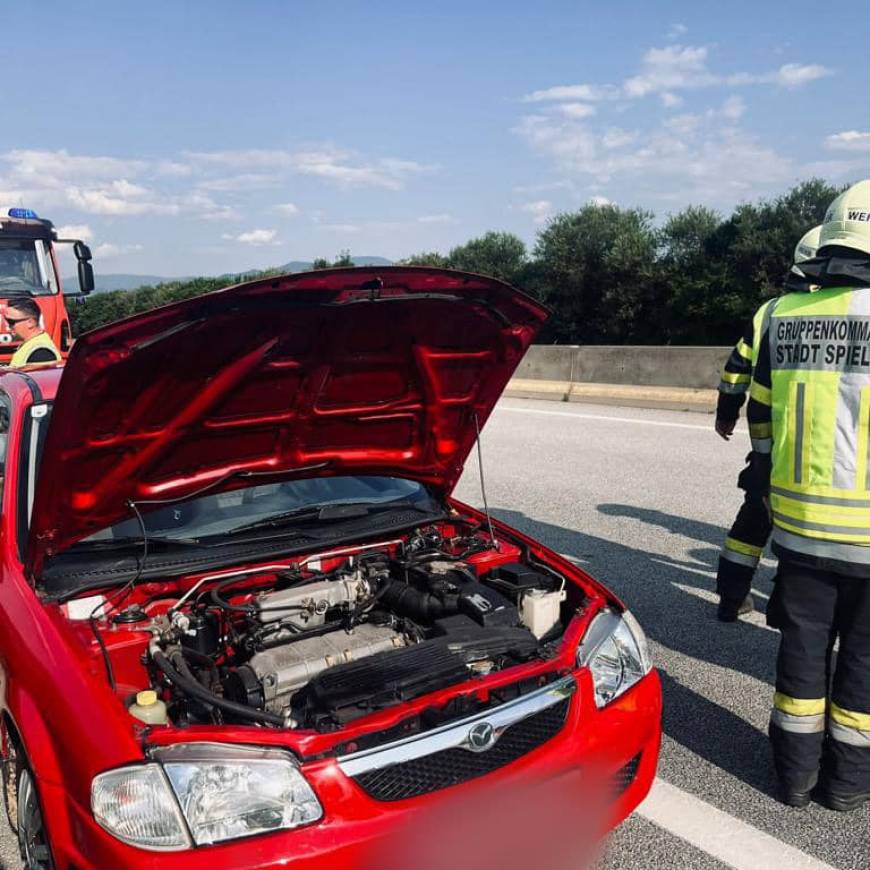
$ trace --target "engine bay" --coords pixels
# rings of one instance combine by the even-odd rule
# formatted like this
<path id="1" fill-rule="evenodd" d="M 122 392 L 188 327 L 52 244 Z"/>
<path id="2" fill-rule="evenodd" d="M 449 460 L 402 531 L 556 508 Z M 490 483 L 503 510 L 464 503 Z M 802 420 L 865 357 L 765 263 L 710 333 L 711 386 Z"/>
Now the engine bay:
<path id="1" fill-rule="evenodd" d="M 98 639 L 121 677 L 125 661 L 133 675 L 118 682 L 132 713 L 137 690 L 152 688 L 164 702 L 168 722 L 177 726 L 240 723 L 331 732 L 362 716 L 470 679 L 553 656 L 570 617 L 582 599 L 582 591 L 552 569 L 524 557 L 521 549 L 505 541 L 496 545 L 480 528 L 459 523 L 441 523 L 419 529 L 400 539 L 305 556 L 284 565 L 238 570 L 199 578 L 184 591 L 130 602 L 100 620 Z M 147 674 L 149 686 L 142 686 L 133 668 L 134 657 Z"/>

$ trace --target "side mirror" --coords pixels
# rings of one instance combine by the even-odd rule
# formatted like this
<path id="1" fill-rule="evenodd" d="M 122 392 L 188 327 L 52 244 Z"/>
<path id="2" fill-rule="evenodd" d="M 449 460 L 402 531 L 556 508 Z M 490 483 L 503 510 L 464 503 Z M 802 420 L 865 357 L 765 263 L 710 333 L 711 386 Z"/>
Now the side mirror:
<path id="1" fill-rule="evenodd" d="M 88 295 L 93 291 L 95 286 L 93 268 L 89 260 L 83 259 L 78 259 L 78 281 L 81 295 Z"/>
<path id="2" fill-rule="evenodd" d="M 73 250 L 77 260 L 80 261 L 92 261 L 92 255 L 89 247 L 83 241 L 75 241 L 73 245 Z"/>

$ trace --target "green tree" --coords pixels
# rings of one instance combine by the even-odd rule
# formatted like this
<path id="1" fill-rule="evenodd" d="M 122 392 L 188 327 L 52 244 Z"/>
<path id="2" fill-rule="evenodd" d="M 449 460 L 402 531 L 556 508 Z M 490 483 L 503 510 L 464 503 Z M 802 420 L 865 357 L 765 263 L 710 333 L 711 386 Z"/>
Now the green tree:
<path id="1" fill-rule="evenodd" d="M 335 259 L 333 265 L 335 267 L 351 267 L 355 265 L 350 253 L 349 249 L 342 249 Z"/>
<path id="2" fill-rule="evenodd" d="M 331 268 L 329 261 L 324 258 L 316 258 L 312 264 L 312 270 L 318 270 Z"/>
<path id="3" fill-rule="evenodd" d="M 600 206 L 590 204 L 575 212 L 558 214 L 539 234 L 535 248 L 534 290 L 555 311 L 544 335 L 552 340 L 583 343 L 648 342 L 656 340 L 657 296 L 660 286 L 655 273 L 657 240 L 652 227 L 652 214 L 639 209 L 622 209 L 613 205 Z"/>
<path id="4" fill-rule="evenodd" d="M 525 243 L 515 235 L 505 232 L 488 232 L 483 235 L 451 250 L 447 258 L 452 268 L 492 276 L 514 284 L 522 275 L 527 262 L 527 253 Z"/>
<path id="5" fill-rule="evenodd" d="M 448 256 L 439 253 L 435 251 L 424 251 L 412 255 L 399 261 L 401 265 L 418 266 L 426 266 L 440 268 L 450 268 L 452 264 Z"/>

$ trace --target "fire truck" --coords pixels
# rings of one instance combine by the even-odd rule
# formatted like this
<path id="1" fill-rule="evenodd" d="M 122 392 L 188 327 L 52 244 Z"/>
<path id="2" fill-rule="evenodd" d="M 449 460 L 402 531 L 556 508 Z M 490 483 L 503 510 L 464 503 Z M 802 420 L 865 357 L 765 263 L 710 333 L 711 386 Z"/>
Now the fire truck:
<path id="1" fill-rule="evenodd" d="M 43 327 L 64 355 L 70 349 L 72 336 L 65 298 L 81 298 L 93 290 L 94 280 L 90 248 L 81 240 L 59 238 L 51 221 L 40 218 L 31 208 L 9 208 L 4 214 L 0 209 L 0 364 L 7 363 L 19 345 L 4 316 L 10 299 L 24 296 L 32 298 L 41 310 Z M 79 289 L 71 293 L 64 292 L 58 266 L 56 245 L 71 244 L 77 263 Z"/>

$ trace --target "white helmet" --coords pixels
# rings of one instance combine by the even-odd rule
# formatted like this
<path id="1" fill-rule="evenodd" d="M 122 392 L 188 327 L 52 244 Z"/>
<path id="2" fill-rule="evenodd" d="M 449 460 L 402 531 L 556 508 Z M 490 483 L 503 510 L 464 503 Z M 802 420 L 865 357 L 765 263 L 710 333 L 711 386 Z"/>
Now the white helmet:
<path id="1" fill-rule="evenodd" d="M 802 262 L 815 258 L 819 246 L 819 242 L 822 229 L 821 224 L 813 228 L 803 235 L 797 244 L 794 251 L 794 264 L 797 265 Z"/>
<path id="2" fill-rule="evenodd" d="M 870 180 L 863 180 L 852 186 L 833 201 L 829 207 L 825 216 L 818 245 L 821 248 L 834 245 L 854 249 L 870 255 Z"/>

